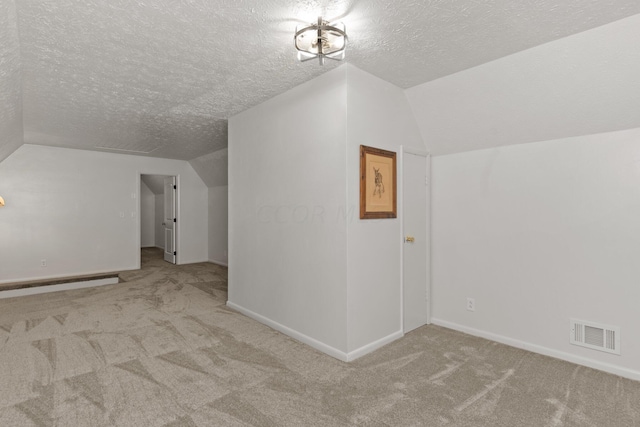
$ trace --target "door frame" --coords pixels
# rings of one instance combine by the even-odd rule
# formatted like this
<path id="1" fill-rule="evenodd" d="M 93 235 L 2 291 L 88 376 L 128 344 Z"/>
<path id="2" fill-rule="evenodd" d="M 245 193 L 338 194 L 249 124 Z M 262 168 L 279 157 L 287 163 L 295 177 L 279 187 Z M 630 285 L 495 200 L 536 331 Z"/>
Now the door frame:
<path id="1" fill-rule="evenodd" d="M 164 226 L 164 251 L 163 260 L 173 264 L 177 264 L 177 244 L 176 240 L 177 234 L 177 228 L 176 224 L 177 220 L 177 178 L 174 176 L 163 176 L 163 195 L 164 201 L 163 210 L 164 212 L 162 225 Z M 167 199 L 170 199 L 170 207 L 167 201 Z M 170 247 L 168 247 L 168 240 L 170 240 Z M 166 238 L 170 234 L 170 239 Z M 170 212 L 170 216 L 166 215 Z"/>
<path id="2" fill-rule="evenodd" d="M 405 244 L 404 240 L 405 236 L 404 223 L 404 164 L 405 154 L 415 155 L 425 157 L 427 171 L 427 182 L 425 188 L 427 192 L 427 217 L 426 230 L 428 239 L 427 246 L 427 281 L 426 285 L 427 303 L 427 325 L 431 324 L 431 256 L 432 252 L 431 247 L 431 154 L 427 151 L 408 147 L 401 145 L 399 150 L 400 164 L 399 170 L 400 178 L 398 181 L 400 183 L 398 195 L 399 205 L 400 227 L 400 290 L 400 323 L 403 336 L 405 331 L 404 324 L 404 248 Z"/>
<path id="3" fill-rule="evenodd" d="M 180 175 L 173 173 L 165 173 L 154 171 L 156 172 L 137 172 L 137 193 L 132 194 L 132 198 L 137 198 L 136 211 L 136 235 L 137 259 L 137 269 L 141 269 L 141 251 L 140 253 L 141 240 L 141 175 L 152 175 L 170 177 L 176 177 L 176 192 L 174 202 L 176 206 L 175 240 L 176 260 L 176 265 L 180 264 L 181 251 L 180 236 L 181 236 L 180 229 L 181 220 L 180 207 L 181 207 L 180 198 L 181 193 L 180 188 Z"/>

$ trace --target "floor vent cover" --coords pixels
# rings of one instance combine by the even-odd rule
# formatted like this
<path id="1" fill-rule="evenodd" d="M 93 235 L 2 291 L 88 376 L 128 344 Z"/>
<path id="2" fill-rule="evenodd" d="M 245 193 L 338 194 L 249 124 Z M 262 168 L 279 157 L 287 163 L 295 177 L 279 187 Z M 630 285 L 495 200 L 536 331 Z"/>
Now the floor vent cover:
<path id="1" fill-rule="evenodd" d="M 575 345 L 619 355 L 620 355 L 620 328 L 616 326 L 605 325 L 591 322 L 574 319 L 570 319 L 570 343 Z"/>

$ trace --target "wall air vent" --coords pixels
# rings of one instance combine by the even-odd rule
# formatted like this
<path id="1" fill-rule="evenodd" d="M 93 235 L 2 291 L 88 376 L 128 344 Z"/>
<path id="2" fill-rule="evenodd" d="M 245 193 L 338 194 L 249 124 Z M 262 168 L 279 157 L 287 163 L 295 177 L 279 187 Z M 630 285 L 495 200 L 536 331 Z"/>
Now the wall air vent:
<path id="1" fill-rule="evenodd" d="M 605 325 L 596 323 L 574 319 L 570 319 L 570 343 L 576 345 L 592 349 L 620 355 L 620 328 L 616 326 Z"/>

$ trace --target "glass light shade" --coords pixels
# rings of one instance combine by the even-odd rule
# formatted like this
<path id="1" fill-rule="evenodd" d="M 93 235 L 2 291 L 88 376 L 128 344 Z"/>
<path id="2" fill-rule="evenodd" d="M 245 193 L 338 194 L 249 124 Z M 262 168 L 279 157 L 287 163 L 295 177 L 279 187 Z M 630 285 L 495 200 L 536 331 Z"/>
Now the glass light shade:
<path id="1" fill-rule="evenodd" d="M 345 27 L 343 23 L 328 23 L 319 16 L 317 24 L 311 24 L 307 26 L 297 27 L 294 38 L 295 46 L 298 52 L 298 59 L 302 62 L 319 57 L 320 64 L 324 64 L 324 58 L 339 60 L 344 60 L 347 37 Z"/>

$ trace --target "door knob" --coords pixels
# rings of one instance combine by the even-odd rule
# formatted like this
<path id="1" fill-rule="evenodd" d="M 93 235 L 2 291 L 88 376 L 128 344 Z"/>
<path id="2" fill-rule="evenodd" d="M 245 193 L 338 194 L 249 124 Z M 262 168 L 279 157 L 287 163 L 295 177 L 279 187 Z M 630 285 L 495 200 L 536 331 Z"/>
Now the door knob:
<path id="1" fill-rule="evenodd" d="M 413 243 L 415 240 L 416 239 L 412 236 L 406 236 L 405 238 L 405 242 L 408 242 Z"/>

